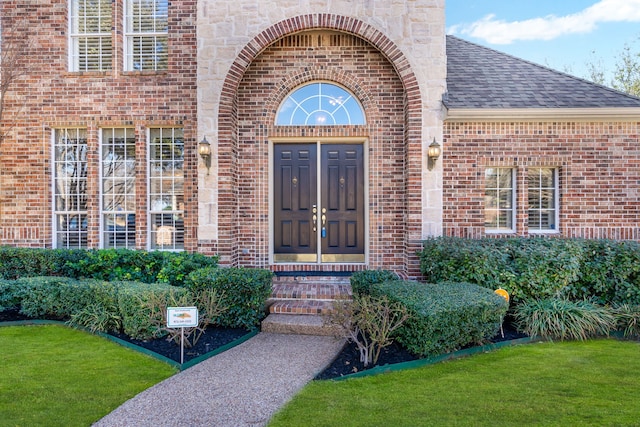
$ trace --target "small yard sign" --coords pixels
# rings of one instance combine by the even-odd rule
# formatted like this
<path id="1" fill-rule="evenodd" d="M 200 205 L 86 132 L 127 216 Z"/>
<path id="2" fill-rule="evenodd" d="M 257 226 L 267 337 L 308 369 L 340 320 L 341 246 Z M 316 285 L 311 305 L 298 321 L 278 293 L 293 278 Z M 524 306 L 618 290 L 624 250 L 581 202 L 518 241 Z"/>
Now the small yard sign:
<path id="1" fill-rule="evenodd" d="M 198 326 L 198 312 L 197 307 L 169 307 L 167 310 L 167 327 L 171 328 L 186 327 L 194 327 Z"/>

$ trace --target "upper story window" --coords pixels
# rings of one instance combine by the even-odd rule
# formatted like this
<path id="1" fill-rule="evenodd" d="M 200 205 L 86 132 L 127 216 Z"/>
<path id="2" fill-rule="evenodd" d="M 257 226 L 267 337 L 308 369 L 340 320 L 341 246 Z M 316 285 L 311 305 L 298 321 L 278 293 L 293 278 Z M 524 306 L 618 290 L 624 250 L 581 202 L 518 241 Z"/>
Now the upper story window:
<path id="1" fill-rule="evenodd" d="M 528 172 L 528 217 L 529 231 L 532 233 L 558 232 L 558 168 L 531 168 Z"/>
<path id="2" fill-rule="evenodd" d="M 125 71 L 164 70 L 168 69 L 168 0 L 125 0 Z"/>
<path id="3" fill-rule="evenodd" d="M 112 69 L 112 0 L 70 0 L 70 71 L 103 71 Z"/>
<path id="4" fill-rule="evenodd" d="M 360 125 L 365 124 L 365 117 L 364 112 L 358 100 L 348 91 L 334 84 L 319 82 L 315 82 L 303 86 L 290 93 L 280 105 L 276 118 L 276 125 L 306 125 L 310 126 L 323 125 Z"/>
<path id="5" fill-rule="evenodd" d="M 515 206 L 515 194 L 514 177 L 515 169 L 511 168 L 487 168 L 485 171 L 485 227 L 487 232 L 514 232 Z"/>

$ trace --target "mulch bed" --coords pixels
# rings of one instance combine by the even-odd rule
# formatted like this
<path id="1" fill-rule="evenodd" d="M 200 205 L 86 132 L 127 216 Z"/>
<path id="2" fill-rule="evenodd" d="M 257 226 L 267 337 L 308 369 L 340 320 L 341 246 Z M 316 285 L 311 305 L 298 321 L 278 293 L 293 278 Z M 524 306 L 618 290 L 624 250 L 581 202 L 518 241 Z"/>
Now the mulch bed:
<path id="1" fill-rule="evenodd" d="M 342 351 L 328 368 L 314 378 L 320 380 L 332 379 L 359 372 L 372 368 L 374 366 L 365 367 L 360 360 L 360 353 L 355 343 L 347 343 Z M 421 359 L 414 355 L 397 343 L 394 343 L 382 350 L 376 366 L 382 366 Z M 507 320 L 503 328 L 504 336 L 499 332 L 489 343 L 494 343 L 513 340 L 526 337 L 528 336 L 519 332 Z"/>
<path id="2" fill-rule="evenodd" d="M 184 363 L 215 350 L 220 347 L 236 340 L 250 332 L 245 329 L 241 328 L 225 328 L 209 327 L 195 346 L 184 350 Z M 331 364 L 314 379 L 331 379 L 363 371 L 372 367 L 365 367 L 360 360 L 360 355 L 356 345 L 348 342 Z M 112 334 L 113 336 L 137 346 L 142 347 L 180 363 L 180 345 L 163 338 L 143 341 L 133 339 L 123 334 Z M 377 366 L 400 363 L 419 359 L 397 343 L 394 343 L 381 351 Z M 527 337 L 526 335 L 519 333 L 507 321 L 504 328 L 504 338 L 500 333 L 490 341 L 497 342 Z M 29 317 L 21 314 L 16 310 L 0 311 L 0 321 L 34 320 Z"/>

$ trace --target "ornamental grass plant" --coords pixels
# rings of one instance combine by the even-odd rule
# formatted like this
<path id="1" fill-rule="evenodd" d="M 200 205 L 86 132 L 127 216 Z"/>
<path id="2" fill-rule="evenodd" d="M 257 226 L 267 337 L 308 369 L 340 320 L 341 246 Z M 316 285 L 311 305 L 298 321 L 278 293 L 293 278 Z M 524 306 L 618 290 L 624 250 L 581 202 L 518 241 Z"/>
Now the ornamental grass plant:
<path id="1" fill-rule="evenodd" d="M 531 336 L 537 336 L 545 338 L 564 340 L 585 340 L 591 337 L 607 335 L 616 328 L 616 318 L 610 309 L 585 300 L 579 301 L 572 301 L 562 298 L 546 298 L 542 299 L 533 299 L 523 302 L 514 308 L 514 317 L 519 330 Z"/>

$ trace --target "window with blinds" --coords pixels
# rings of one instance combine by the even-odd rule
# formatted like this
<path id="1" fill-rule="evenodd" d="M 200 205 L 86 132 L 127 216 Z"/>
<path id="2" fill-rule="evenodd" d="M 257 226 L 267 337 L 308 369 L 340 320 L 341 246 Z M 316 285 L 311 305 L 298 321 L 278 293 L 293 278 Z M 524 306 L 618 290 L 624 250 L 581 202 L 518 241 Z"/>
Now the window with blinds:
<path id="1" fill-rule="evenodd" d="M 125 0 L 125 71 L 165 70 L 168 68 L 168 0 Z"/>
<path id="2" fill-rule="evenodd" d="M 70 0 L 70 62 L 69 66 L 70 70 L 75 72 L 90 71 L 103 71 L 112 69 L 112 57 L 113 53 L 112 40 L 112 4 L 110 0 Z"/>

